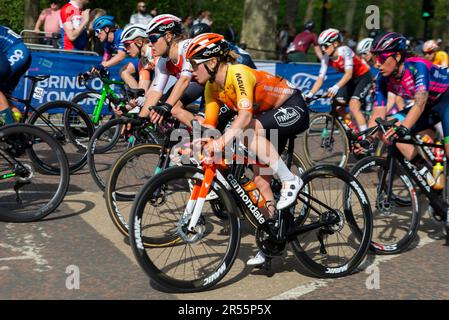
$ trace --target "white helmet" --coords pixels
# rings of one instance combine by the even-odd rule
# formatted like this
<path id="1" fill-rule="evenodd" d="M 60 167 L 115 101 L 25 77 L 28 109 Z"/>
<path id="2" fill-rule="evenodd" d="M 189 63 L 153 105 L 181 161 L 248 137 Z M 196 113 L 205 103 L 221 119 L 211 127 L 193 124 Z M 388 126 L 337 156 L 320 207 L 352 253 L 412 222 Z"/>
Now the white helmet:
<path id="1" fill-rule="evenodd" d="M 319 36 L 318 41 L 319 45 L 329 45 L 338 40 L 338 41 L 342 41 L 342 38 L 340 33 L 339 30 L 331 28 L 323 31 Z"/>
<path id="2" fill-rule="evenodd" d="M 423 45 L 423 49 L 421 50 L 425 53 L 429 52 L 433 52 L 437 50 L 439 46 L 435 40 L 427 40 Z"/>
<path id="3" fill-rule="evenodd" d="M 370 52 L 371 47 L 373 40 L 373 38 L 363 38 L 357 45 L 356 51 L 358 55 Z"/>
<path id="4" fill-rule="evenodd" d="M 133 25 L 127 26 L 123 31 L 120 40 L 120 42 L 130 41 L 134 40 L 139 37 L 146 38 L 148 37 L 146 31 L 146 25 L 144 24 L 135 24 Z"/>
<path id="5" fill-rule="evenodd" d="M 182 32 L 181 19 L 173 15 L 169 14 L 163 14 L 155 17 L 151 20 L 146 30 L 147 34 L 151 34 L 154 33 L 159 34 L 163 34 L 166 32 L 170 32 L 176 34 L 181 34 Z"/>

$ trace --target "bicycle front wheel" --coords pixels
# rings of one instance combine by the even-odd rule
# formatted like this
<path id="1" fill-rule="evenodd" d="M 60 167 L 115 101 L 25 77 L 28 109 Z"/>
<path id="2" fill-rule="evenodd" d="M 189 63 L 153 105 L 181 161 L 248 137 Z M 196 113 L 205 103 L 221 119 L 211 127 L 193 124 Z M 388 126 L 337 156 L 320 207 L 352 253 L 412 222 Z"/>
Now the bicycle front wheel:
<path id="1" fill-rule="evenodd" d="M 356 163 L 351 172 L 362 185 L 365 189 L 373 212 L 373 227 L 372 248 L 378 254 L 394 254 L 402 252 L 407 249 L 415 238 L 418 230 L 420 218 L 419 204 L 414 185 L 408 176 L 404 173 L 402 168 L 397 167 L 390 173 L 385 158 L 377 157 L 374 156 L 363 159 Z M 387 182 L 390 178 L 390 174 L 393 174 L 392 190 L 390 198 L 387 193 Z"/>
<path id="2" fill-rule="evenodd" d="M 67 192 L 69 185 L 69 169 L 67 157 L 59 143 L 43 130 L 27 124 L 16 124 L 0 128 L 0 191 L 0 220 L 11 222 L 27 222 L 40 220 L 57 209 Z M 30 154 L 34 155 L 38 159 L 45 158 L 47 163 L 54 171 L 50 175 L 37 169 L 36 163 Z M 38 167 L 43 165 L 38 163 Z"/>
<path id="3" fill-rule="evenodd" d="M 311 167 L 320 164 L 330 164 L 339 166 L 345 168 L 348 162 L 350 150 L 349 149 L 349 142 L 344 128 L 341 123 L 329 114 L 325 113 L 321 114 L 316 114 L 311 118 L 309 127 L 306 131 L 304 137 L 304 148 L 306 160 Z"/>
<path id="4" fill-rule="evenodd" d="M 185 213 L 191 192 L 191 186 L 202 183 L 204 171 L 194 167 L 184 166 L 168 168 L 147 182 L 136 197 L 130 218 L 130 243 L 135 256 L 140 265 L 151 279 L 161 286 L 173 291 L 184 292 L 195 292 L 205 290 L 213 286 L 225 276 L 230 269 L 237 255 L 240 241 L 240 226 L 231 195 L 221 183 L 215 179 L 210 189 L 220 197 L 225 208 L 226 219 L 221 219 L 215 216 L 209 202 L 204 202 L 199 220 L 195 228 L 195 233 L 187 232 L 187 227 L 190 221 L 191 215 Z M 157 239 L 163 239 L 174 236 L 178 238 L 177 242 L 170 246 L 156 247 L 143 247 L 150 238 L 150 243 Z"/>
<path id="5" fill-rule="evenodd" d="M 295 216 L 295 225 L 305 227 L 321 223 L 331 223 L 320 227 L 314 228 L 295 237 L 291 243 L 292 250 L 300 262 L 315 275 L 322 278 L 332 278 L 345 276 L 353 272 L 360 264 L 366 255 L 370 244 L 372 233 L 372 214 L 366 195 L 361 186 L 354 177 L 340 167 L 327 165 L 320 165 L 306 171 L 302 177 L 305 186 L 309 186 L 309 190 L 313 190 L 312 193 L 307 193 L 302 190 L 299 197 L 302 203 L 301 214 Z M 346 194 L 344 188 L 348 188 L 353 192 Z"/>

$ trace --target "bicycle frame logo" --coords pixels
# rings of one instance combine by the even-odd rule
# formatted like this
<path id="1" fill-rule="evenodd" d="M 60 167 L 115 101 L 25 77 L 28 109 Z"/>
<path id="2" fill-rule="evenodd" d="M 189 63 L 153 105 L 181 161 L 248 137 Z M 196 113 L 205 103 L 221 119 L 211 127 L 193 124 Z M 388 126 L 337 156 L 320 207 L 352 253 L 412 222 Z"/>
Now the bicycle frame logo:
<path id="1" fill-rule="evenodd" d="M 427 182 L 425 178 L 423 178 L 419 172 L 417 170 L 408 160 L 404 158 L 403 161 L 411 171 L 417 180 L 421 183 L 422 187 L 426 189 L 429 193 L 431 190 L 431 189 Z"/>
<path id="2" fill-rule="evenodd" d="M 250 212 L 252 213 L 254 217 L 260 224 L 264 224 L 266 220 L 265 219 L 260 211 L 256 205 L 254 205 L 252 201 L 245 191 L 231 173 L 227 177 L 228 182 L 229 182 L 236 192 L 237 194 L 245 204 Z"/>

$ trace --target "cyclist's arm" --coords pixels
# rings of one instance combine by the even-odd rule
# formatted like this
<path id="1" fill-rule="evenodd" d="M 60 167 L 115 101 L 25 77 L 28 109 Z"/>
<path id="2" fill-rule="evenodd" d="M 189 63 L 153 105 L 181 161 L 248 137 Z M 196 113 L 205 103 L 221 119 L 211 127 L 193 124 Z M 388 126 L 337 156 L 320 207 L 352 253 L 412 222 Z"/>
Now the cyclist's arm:
<path id="1" fill-rule="evenodd" d="M 418 120 L 425 108 L 429 94 L 428 91 L 421 90 L 421 91 L 416 92 L 414 98 L 414 104 L 411 108 L 403 122 L 404 123 L 401 124 L 409 129 L 413 127 L 413 126 Z"/>
<path id="2" fill-rule="evenodd" d="M 244 129 L 251 123 L 253 115 L 254 90 L 256 83 L 256 79 L 254 75 L 247 72 L 235 70 L 233 73 L 228 68 L 228 73 L 230 73 L 231 79 L 236 95 L 236 103 L 238 111 L 238 115 L 234 120 L 229 130 L 227 130 L 221 138 L 224 145 L 228 144 L 230 142 Z"/>
<path id="3" fill-rule="evenodd" d="M 144 106 L 140 112 L 139 115 L 141 117 L 148 117 L 149 114 L 152 107 L 156 105 L 159 101 L 162 96 L 163 96 L 163 92 L 152 89 L 150 89 L 147 93 L 145 97 L 146 98 Z"/>
<path id="4" fill-rule="evenodd" d="M 386 113 L 388 113 L 394 106 L 396 102 L 396 95 L 390 92 L 388 94 L 386 109 Z"/>
<path id="5" fill-rule="evenodd" d="M 114 66 L 118 64 L 125 59 L 126 55 L 127 54 L 123 51 L 119 50 L 117 53 L 117 54 L 107 61 L 104 61 L 101 63 L 103 67 L 108 68 Z"/>
<path id="6" fill-rule="evenodd" d="M 345 70 L 344 76 L 338 81 L 336 85 L 338 85 L 340 89 L 341 88 L 347 84 L 352 78 L 353 74 L 353 68 Z"/>
<path id="7" fill-rule="evenodd" d="M 318 59 L 322 60 L 323 56 L 322 52 L 319 46 L 317 45 L 315 45 L 314 48 L 315 53 L 318 58 Z"/>
<path id="8" fill-rule="evenodd" d="M 188 76 L 181 76 L 177 81 L 171 93 L 166 102 L 167 103 L 173 106 L 177 103 L 182 96 L 186 89 L 189 85 L 191 78 Z"/>
<path id="9" fill-rule="evenodd" d="M 322 86 L 323 85 L 325 76 L 327 72 L 328 66 L 328 58 L 327 56 L 323 56 L 323 57 L 321 60 L 321 67 L 320 69 L 318 78 L 310 91 L 310 93 L 315 94 L 319 91 Z"/>

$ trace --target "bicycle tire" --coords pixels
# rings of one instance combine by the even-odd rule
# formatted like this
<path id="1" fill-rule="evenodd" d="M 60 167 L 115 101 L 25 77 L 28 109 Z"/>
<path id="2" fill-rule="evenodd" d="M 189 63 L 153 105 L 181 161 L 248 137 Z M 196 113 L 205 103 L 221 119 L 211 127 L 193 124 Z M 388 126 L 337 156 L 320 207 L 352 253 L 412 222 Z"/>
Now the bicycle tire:
<path id="1" fill-rule="evenodd" d="M 136 194 L 149 178 L 145 175 L 151 172 L 140 172 L 145 176 L 139 177 L 135 177 L 137 181 L 132 184 L 132 191 L 127 185 L 126 192 L 120 191 L 116 191 L 119 189 L 118 184 L 124 169 L 132 160 L 150 154 L 155 155 L 159 159 L 162 148 L 160 145 L 152 144 L 141 144 L 127 150 L 119 156 L 112 166 L 107 180 L 104 195 L 108 212 L 114 224 L 117 228 L 124 236 L 129 237 L 128 219 L 125 218 L 124 210 L 125 211 L 123 202 L 130 204 L 134 201 Z M 160 245 L 164 245 L 164 243 L 144 243 L 145 246 Z M 135 168 L 137 164 L 133 163 L 132 167 Z"/>
<path id="2" fill-rule="evenodd" d="M 45 200 L 45 204 L 35 209 L 34 208 L 27 212 L 23 211 L 19 212 L 6 211 L 9 205 L 12 201 L 6 203 L 0 200 L 0 220 L 10 222 L 28 222 L 40 220 L 55 211 L 63 200 L 69 187 L 69 182 L 70 178 L 68 161 L 64 151 L 60 145 L 53 137 L 43 130 L 28 124 L 18 123 L 0 128 L 0 141 L 4 141 L 8 136 L 19 135 L 28 135 L 34 138 L 31 140 L 41 145 L 47 144 L 52 155 L 56 159 L 59 169 L 58 173 L 52 172 L 51 177 L 55 179 L 56 174 L 59 178 L 57 182 L 57 188 L 55 192 L 49 192 L 54 195 L 47 201 L 42 194 L 45 194 L 46 188 L 50 188 L 49 177 L 43 182 L 43 186 L 36 187 L 36 190 L 32 191 L 29 190 L 35 183 L 40 173 L 32 174 L 30 183 L 23 189 L 32 196 L 40 192 L 36 199 L 38 203 Z M 2 194 L 3 200 L 8 199 L 6 188 L 2 185 Z M 33 158 L 30 163 L 33 164 Z"/>
<path id="3" fill-rule="evenodd" d="M 101 94 L 95 91 L 88 91 L 77 94 L 71 101 L 72 102 L 79 105 L 85 110 L 85 109 L 82 104 L 82 101 L 86 99 L 96 99 L 97 101 L 101 99 Z M 105 151 L 110 147 L 111 147 L 116 143 L 119 138 L 120 134 L 120 131 L 118 127 L 115 131 L 109 134 L 109 138 L 110 144 L 105 146 Z M 104 121 L 104 119 L 100 119 L 100 122 L 97 124 L 93 123 L 96 129 L 102 125 L 116 118 L 115 114 L 111 114 L 109 118 Z M 109 103 L 110 102 L 106 99 L 105 103 L 102 109 L 106 107 L 110 108 Z M 90 117 L 92 115 L 88 113 Z M 101 152 L 101 150 L 98 151 Z"/>
<path id="4" fill-rule="evenodd" d="M 345 276 L 353 272 L 361 263 L 365 257 L 369 248 L 372 234 L 372 215 L 370 206 L 365 193 L 363 189 L 356 179 L 341 167 L 329 165 L 320 165 L 306 171 L 302 177 L 304 185 L 309 185 L 316 179 L 326 179 L 335 178 L 346 186 L 350 186 L 351 190 L 355 190 L 356 197 L 362 210 L 361 216 L 363 217 L 363 230 L 360 230 L 352 209 L 349 210 L 345 205 L 348 201 L 348 199 L 338 196 L 333 205 L 328 206 L 337 212 L 340 218 L 338 223 L 328 227 L 322 227 L 318 231 L 325 230 L 329 233 L 323 243 L 327 244 L 327 248 L 329 252 L 321 252 L 321 245 L 313 246 L 312 241 L 319 233 L 314 233 L 316 229 L 310 232 L 295 237 L 290 243 L 293 253 L 303 266 L 316 276 L 322 278 L 333 278 Z M 346 240 L 345 243 L 349 246 L 354 246 L 354 253 L 348 260 L 343 262 L 339 252 L 346 253 L 346 250 L 338 250 L 335 257 L 328 254 L 334 246 L 328 244 L 331 236 L 337 241 Z M 307 218 L 313 221 L 312 210 L 307 210 L 308 213 L 304 216 L 295 217 L 295 224 L 298 225 L 304 224 Z M 308 198 L 306 206 L 316 206 L 313 202 L 313 198 Z M 337 200 L 341 200 L 343 212 L 336 207 Z M 348 235 L 344 236 L 342 231 L 346 224 L 348 228 L 343 232 L 352 232 Z M 313 187 L 314 193 L 319 189 L 315 186 Z M 328 192 L 335 192 L 330 186 Z M 334 182 L 332 185 L 340 190 Z M 319 220 L 323 216 L 324 212 L 318 218 Z M 318 197 L 315 193 L 314 197 Z"/>
<path id="5" fill-rule="evenodd" d="M 323 129 L 321 123 L 326 123 L 327 132 L 330 132 L 330 126 L 334 117 L 327 113 L 320 113 L 311 117 L 309 127 L 305 132 L 304 137 L 304 149 L 305 159 L 311 168 L 312 167 L 321 164 L 333 164 L 345 168 L 347 165 L 349 158 L 350 151 L 349 146 L 349 141 L 344 128 L 338 120 L 335 120 L 334 129 L 334 134 L 333 138 L 336 137 L 336 132 L 338 132 L 341 139 L 341 151 L 335 152 L 322 145 L 322 139 Z M 322 159 L 328 159 L 330 158 L 335 160 L 327 162 Z M 322 153 L 316 156 L 312 155 L 318 151 Z M 335 138 L 332 144 L 332 149 L 335 145 Z M 315 129 L 314 124 L 318 124 Z"/>
<path id="6" fill-rule="evenodd" d="M 94 133 L 88 147 L 87 158 L 88 167 L 93 180 L 100 190 L 104 191 L 108 174 L 112 165 L 115 161 L 128 147 L 126 142 L 121 140 L 121 134 L 116 140 L 114 144 L 108 144 L 106 148 L 101 145 L 102 135 L 113 127 L 117 126 L 121 128 L 124 125 L 128 123 L 128 118 L 116 118 L 99 127 Z M 102 164 L 106 169 L 101 169 Z M 121 143 L 125 143 L 125 146 Z"/>
<path id="7" fill-rule="evenodd" d="M 180 292 L 197 292 L 209 289 L 221 280 L 231 268 L 236 258 L 240 243 L 240 226 L 231 195 L 227 189 L 215 178 L 212 188 L 222 200 L 228 213 L 228 219 L 222 220 L 212 215 L 202 215 L 204 222 L 204 229 L 203 234 L 205 242 L 202 238 L 198 240 L 198 248 L 188 244 L 183 240 L 168 248 L 143 248 L 143 233 L 164 224 L 158 223 L 151 226 L 146 226 L 142 230 L 143 213 L 149 201 L 154 201 L 155 190 L 167 190 L 169 183 L 174 180 L 184 181 L 184 189 L 190 196 L 189 180 L 202 181 L 204 170 L 191 166 L 169 168 L 155 176 L 146 183 L 136 197 L 130 218 L 130 243 L 135 257 L 139 264 L 150 278 L 159 285 L 171 291 Z M 182 259 L 182 257 L 172 257 L 179 251 L 192 254 L 199 259 L 204 258 L 210 261 L 198 265 L 198 269 L 194 267 L 192 261 L 192 268 L 183 266 L 170 273 L 174 268 L 173 263 L 179 266 L 183 261 L 187 262 L 194 259 Z M 188 277 L 184 274 L 179 280 L 174 274 L 177 270 L 194 273 Z M 160 268 L 158 259 L 167 251 L 169 256 L 164 256 L 162 262 L 168 263 Z M 229 236 L 229 240 L 226 244 L 219 238 L 222 231 L 224 236 Z M 205 246 L 217 244 L 217 248 L 207 251 Z M 206 252 L 196 252 L 197 248 Z M 177 227 L 182 229 L 180 224 L 179 219 Z M 183 209 L 179 210 L 182 218 Z M 209 259 L 220 256 L 213 261 Z M 182 223 L 183 227 L 189 221 Z M 206 241 L 210 237 L 215 237 L 212 239 Z"/>
<path id="8" fill-rule="evenodd" d="M 384 208 L 379 193 L 379 186 L 371 193 L 372 186 L 379 185 L 379 181 L 382 171 L 388 167 L 386 159 L 381 157 L 372 156 L 361 160 L 355 164 L 351 172 L 359 181 L 359 182 L 370 186 L 370 188 L 365 186 L 369 197 L 373 215 L 373 237 L 371 247 L 374 252 L 378 254 L 394 254 L 402 252 L 408 249 L 410 245 L 416 237 L 420 221 L 420 215 L 419 204 L 416 190 L 412 181 L 405 172 L 396 166 L 395 173 L 396 181 L 401 181 L 400 186 L 395 188 L 396 192 L 392 194 L 394 203 L 398 205 L 402 211 L 396 210 L 392 207 L 388 212 L 384 213 Z M 402 193 L 406 189 L 410 205 L 406 206 L 402 203 L 398 202 L 398 197 L 395 193 Z M 367 176 L 362 177 L 362 174 L 372 172 L 373 179 L 368 180 Z M 397 236 L 398 231 L 402 231 L 403 236 Z M 407 212 L 400 214 L 407 209 L 411 209 L 411 213 Z M 408 222 L 400 217 L 405 217 L 411 221 Z M 381 191 L 385 192 L 385 185 L 383 185 Z M 394 187 L 399 185 L 396 183 Z M 374 194 L 374 198 L 370 196 Z"/>
<path id="9" fill-rule="evenodd" d="M 39 106 L 31 115 L 28 120 L 27 123 L 45 128 L 51 132 L 53 137 L 61 144 L 67 156 L 69 163 L 69 169 L 71 174 L 72 174 L 83 168 L 87 162 L 87 143 L 83 144 L 91 138 L 94 132 L 94 127 L 87 114 L 83 111 L 81 107 L 73 103 L 65 101 L 52 101 Z M 86 136 L 79 139 L 72 134 L 72 129 L 63 115 L 67 110 L 71 110 L 79 115 L 82 120 Z M 50 111 L 52 112 L 48 114 L 61 114 L 59 110 L 63 109 L 61 120 L 61 123 L 55 123 L 48 117 L 43 116 Z M 61 131 L 57 132 L 54 128 L 49 126 L 45 123 L 40 123 L 41 116 L 43 117 L 55 127 L 63 127 L 63 132 Z M 45 168 L 43 165 L 42 170 L 49 170 L 47 173 L 58 172 L 50 168 Z M 42 160 L 36 158 L 36 162 L 41 161 L 42 163 Z M 61 132 L 64 134 L 61 136 Z"/>

